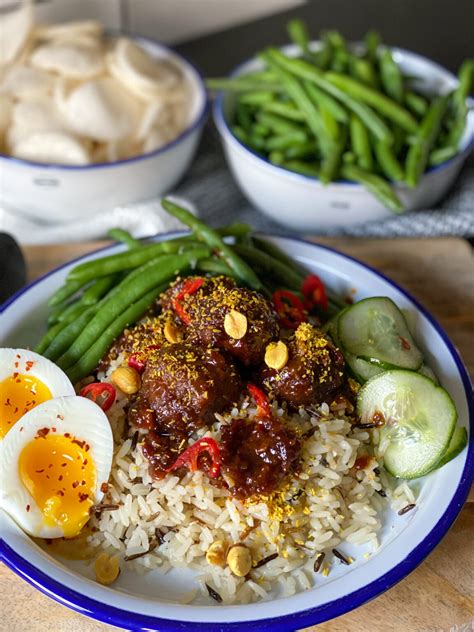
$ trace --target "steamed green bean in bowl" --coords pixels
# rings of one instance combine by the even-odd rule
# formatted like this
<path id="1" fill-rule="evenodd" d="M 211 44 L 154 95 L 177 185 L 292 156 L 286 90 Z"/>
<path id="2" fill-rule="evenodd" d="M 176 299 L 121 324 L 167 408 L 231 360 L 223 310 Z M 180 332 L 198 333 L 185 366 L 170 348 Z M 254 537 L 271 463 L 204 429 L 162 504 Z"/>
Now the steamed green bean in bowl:
<path id="1" fill-rule="evenodd" d="M 248 63 L 229 78 L 207 80 L 208 89 L 232 95 L 232 107 L 223 105 L 223 116 L 234 137 L 254 154 L 285 170 L 318 179 L 323 184 L 349 181 L 363 185 L 390 211 L 399 213 L 420 205 L 420 200 L 405 199 L 422 183 L 423 176 L 456 157 L 469 146 L 468 96 L 473 82 L 474 60 L 466 60 L 460 67 L 457 81 L 446 72 L 442 82 L 434 74 L 443 70 L 427 61 L 433 67 L 425 67 L 418 56 L 410 54 L 412 71 L 408 72 L 400 51 L 384 46 L 375 32 L 368 32 L 363 43 L 350 46 L 336 30 L 322 33 L 320 42 L 312 42 L 302 22 L 292 20 L 287 27 L 294 46 L 281 49 L 267 47 L 257 54 L 258 63 Z M 216 121 L 222 135 L 222 130 L 216 114 Z"/>

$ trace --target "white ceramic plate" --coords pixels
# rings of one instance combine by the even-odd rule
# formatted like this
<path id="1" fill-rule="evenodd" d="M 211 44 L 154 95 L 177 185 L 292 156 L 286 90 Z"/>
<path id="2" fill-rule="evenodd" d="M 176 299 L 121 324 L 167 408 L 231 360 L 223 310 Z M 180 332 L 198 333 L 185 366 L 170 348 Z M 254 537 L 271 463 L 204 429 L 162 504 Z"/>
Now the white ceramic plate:
<path id="1" fill-rule="evenodd" d="M 194 585 L 192 573 L 177 570 L 162 576 L 158 571 L 145 577 L 124 571 L 112 589 L 93 582 L 93 570 L 83 563 L 55 559 L 41 549 L 5 514 L 0 511 L 0 558 L 12 569 L 44 593 L 79 612 L 130 630 L 201 630 L 206 632 L 221 630 L 294 630 L 339 616 L 381 593 L 408 574 L 424 559 L 443 537 L 460 511 L 472 482 L 474 459 L 474 445 L 471 439 L 470 446 L 445 467 L 415 482 L 420 490 L 416 509 L 401 517 L 388 510 L 384 515 L 380 549 L 368 558 L 364 557 L 365 547 L 343 547 L 356 561 L 350 567 L 335 565 L 327 579 L 317 574 L 314 588 L 291 597 L 279 598 L 246 606 L 222 606 L 211 604 L 206 600 L 196 605 L 183 605 L 176 602 Z M 474 421 L 471 384 L 466 370 L 457 351 L 435 320 L 407 293 L 381 274 L 356 260 L 326 247 L 295 239 L 271 236 L 270 240 L 321 277 L 327 285 L 344 296 L 355 287 L 355 300 L 379 294 L 389 296 L 402 308 L 410 312 L 415 337 L 430 364 L 456 403 L 460 423 L 468 428 L 471 414 L 471 437 Z M 0 346 L 33 346 L 45 329 L 48 298 L 62 283 L 74 263 L 70 262 L 15 294 L 1 309 Z M 89 260 L 120 250 L 120 246 L 99 251 L 80 259 Z"/>

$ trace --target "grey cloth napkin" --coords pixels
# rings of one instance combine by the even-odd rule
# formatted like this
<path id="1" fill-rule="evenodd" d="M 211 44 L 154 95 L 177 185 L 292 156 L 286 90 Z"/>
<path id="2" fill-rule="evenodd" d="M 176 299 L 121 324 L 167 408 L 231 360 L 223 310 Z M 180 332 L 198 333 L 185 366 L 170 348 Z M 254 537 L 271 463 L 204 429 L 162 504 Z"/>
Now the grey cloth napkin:
<path id="1" fill-rule="evenodd" d="M 237 187 L 226 164 L 217 132 L 210 121 L 206 127 L 198 152 L 188 173 L 172 194 L 186 200 L 197 209 L 204 220 L 213 226 L 238 221 L 248 222 L 256 229 L 290 234 L 295 233 L 271 220 L 252 207 Z M 96 216 L 71 223 L 54 226 L 38 224 L 9 209 L 0 207 L 0 230 L 12 234 L 19 242 L 27 244 L 54 243 L 98 239 L 105 236 L 110 227 L 119 226 L 128 230 L 135 236 L 139 237 L 176 229 L 181 224 L 163 212 L 158 199 L 154 199 L 106 210 Z M 438 208 L 425 210 L 342 228 L 321 230 L 320 235 L 341 235 L 359 237 L 399 237 L 474 236 L 474 156 L 470 157 L 454 186 Z"/>

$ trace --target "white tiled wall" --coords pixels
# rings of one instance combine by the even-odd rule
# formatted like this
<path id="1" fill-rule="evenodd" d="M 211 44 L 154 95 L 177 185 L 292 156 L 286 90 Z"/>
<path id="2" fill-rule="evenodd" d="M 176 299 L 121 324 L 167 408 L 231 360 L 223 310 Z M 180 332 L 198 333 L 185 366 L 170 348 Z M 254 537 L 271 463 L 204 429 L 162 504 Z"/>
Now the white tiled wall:
<path id="1" fill-rule="evenodd" d="M 306 0 L 36 0 L 36 13 L 39 21 L 48 22 L 66 21 L 73 19 L 98 18 L 110 29 L 122 29 L 155 38 L 167 43 L 181 42 L 216 31 L 303 4 Z M 0 0 L 0 8 L 16 4 L 14 0 Z"/>

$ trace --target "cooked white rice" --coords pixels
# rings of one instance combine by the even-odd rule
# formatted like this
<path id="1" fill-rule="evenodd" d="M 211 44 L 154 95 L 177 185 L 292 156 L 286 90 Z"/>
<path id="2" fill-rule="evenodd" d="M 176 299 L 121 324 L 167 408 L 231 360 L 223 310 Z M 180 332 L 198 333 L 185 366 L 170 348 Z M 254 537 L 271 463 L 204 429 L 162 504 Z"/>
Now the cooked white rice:
<path id="1" fill-rule="evenodd" d="M 183 478 L 170 474 L 158 482 L 150 477 L 147 460 L 141 455 L 140 440 L 132 450 L 133 428 L 127 434 L 124 407 L 128 400 L 121 395 L 108 413 L 114 433 L 116 446 L 109 488 L 104 502 L 119 505 L 118 509 L 103 512 L 92 518 L 89 545 L 96 552 L 120 553 L 127 565 L 139 573 L 157 569 L 165 574 L 171 567 L 197 570 L 197 590 L 186 597 L 186 602 L 192 602 L 199 593 L 208 595 L 207 584 L 220 595 L 224 604 L 248 603 L 267 598 L 272 591 L 283 597 L 311 588 L 315 577 L 314 564 L 319 552 L 327 553 L 319 571 L 327 576 L 334 556 L 331 550 L 340 545 L 344 554 L 344 542 L 359 545 L 369 545 L 374 551 L 378 546 L 378 533 L 381 527 L 380 512 L 388 500 L 396 511 L 416 501 L 413 492 L 405 481 L 391 491 L 390 477 L 379 470 L 379 463 L 373 458 L 364 470 L 353 468 L 357 457 L 370 452 L 369 432 L 354 428 L 344 409 L 332 410 L 324 403 L 312 417 L 302 409 L 296 414 L 274 405 L 273 412 L 289 427 L 306 430 L 314 428 L 314 434 L 304 441 L 299 472 L 270 498 L 252 499 L 244 503 L 232 497 L 227 490 L 212 485 L 204 472 L 189 473 Z M 242 542 L 251 550 L 254 563 L 277 552 L 278 557 L 255 569 L 245 578 L 234 577 L 229 568 L 208 564 L 205 556 L 209 547 L 217 539 L 232 544 Z M 247 398 L 243 398 L 239 407 L 224 415 L 216 415 L 216 421 L 211 430 L 203 429 L 199 436 L 207 435 L 219 440 L 221 427 L 235 418 L 252 418 L 257 410 Z M 120 361 L 120 357 L 102 377 L 104 381 Z M 141 556 L 128 562 L 128 556 Z"/>

